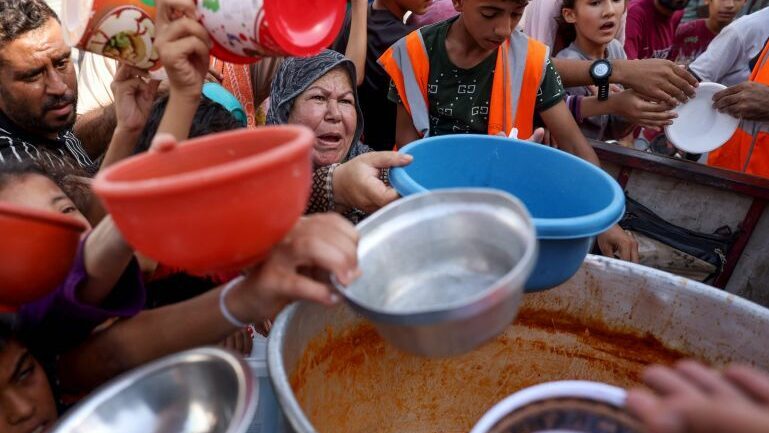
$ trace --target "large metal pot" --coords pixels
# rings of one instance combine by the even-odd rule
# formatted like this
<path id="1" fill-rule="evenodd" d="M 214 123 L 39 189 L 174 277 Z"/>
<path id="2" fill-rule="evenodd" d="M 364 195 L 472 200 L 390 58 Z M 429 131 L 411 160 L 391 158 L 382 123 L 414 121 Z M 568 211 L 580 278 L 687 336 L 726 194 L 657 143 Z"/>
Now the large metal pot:
<path id="1" fill-rule="evenodd" d="M 497 339 L 466 355 L 442 360 L 433 360 L 404 355 L 382 341 L 373 328 L 344 306 L 329 309 L 304 303 L 293 305 L 281 314 L 273 327 L 268 356 L 271 377 L 286 418 L 297 432 L 347 433 L 452 432 L 468 431 L 485 411 L 506 396 L 522 388 L 546 381 L 570 379 L 594 380 L 625 387 L 638 383 L 643 367 L 650 363 L 669 363 L 688 355 L 719 365 L 739 359 L 769 369 L 769 311 L 753 303 L 705 285 L 648 268 L 590 255 L 579 272 L 570 281 L 548 292 L 526 295 L 517 320 Z"/>

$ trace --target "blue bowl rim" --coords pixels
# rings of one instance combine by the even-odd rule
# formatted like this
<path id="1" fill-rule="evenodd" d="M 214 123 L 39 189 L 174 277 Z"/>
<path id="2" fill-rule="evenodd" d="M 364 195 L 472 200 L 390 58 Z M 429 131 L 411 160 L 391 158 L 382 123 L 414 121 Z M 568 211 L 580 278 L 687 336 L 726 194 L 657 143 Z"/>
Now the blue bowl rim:
<path id="1" fill-rule="evenodd" d="M 569 153 L 540 144 L 512 138 L 473 134 L 462 134 L 461 138 L 479 138 L 485 140 L 498 140 L 513 141 L 516 145 L 535 146 L 544 152 L 550 152 L 565 158 L 569 158 L 581 164 L 605 181 L 611 188 L 613 197 L 609 205 L 596 212 L 575 217 L 559 218 L 533 218 L 537 233 L 538 239 L 573 239 L 596 236 L 606 231 L 621 219 L 625 210 L 625 198 L 622 189 L 617 182 L 602 169 Z M 391 168 L 389 177 L 391 185 L 403 196 L 429 191 L 419 184 L 407 173 L 406 167 Z M 417 147 L 430 144 L 435 141 L 444 141 L 457 136 L 439 136 L 417 140 L 400 149 L 399 153 L 409 154 Z M 462 187 L 462 185 L 455 185 L 452 187 Z"/>

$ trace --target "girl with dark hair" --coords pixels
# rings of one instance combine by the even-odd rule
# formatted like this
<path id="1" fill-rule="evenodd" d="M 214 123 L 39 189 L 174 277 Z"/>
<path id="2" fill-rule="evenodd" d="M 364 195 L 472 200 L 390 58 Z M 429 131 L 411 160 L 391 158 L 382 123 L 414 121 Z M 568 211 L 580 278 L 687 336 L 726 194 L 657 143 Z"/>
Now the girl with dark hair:
<path id="1" fill-rule="evenodd" d="M 140 273 L 133 250 L 124 240 L 110 217 L 106 217 L 98 225 L 83 236 L 74 262 L 66 279 L 49 296 L 21 307 L 19 314 L 20 331 L 32 343 L 37 353 L 54 354 L 78 344 L 88 336 L 93 328 L 108 319 L 115 317 L 131 317 L 143 309 L 145 295 Z M 4 164 L 0 169 L 0 200 L 28 207 L 67 215 L 81 221 L 90 229 L 90 224 L 67 194 L 60 187 L 60 178 L 45 171 L 32 163 Z"/>
<path id="2" fill-rule="evenodd" d="M 608 94 L 600 96 L 597 88 L 593 86 L 566 87 L 567 103 L 586 138 L 601 140 L 619 140 L 631 133 L 636 123 L 656 130 L 672 122 L 674 115 L 665 104 L 654 104 L 640 98 L 631 90 L 625 90 L 613 84 Z M 565 59 L 599 61 L 623 60 L 627 58 L 622 45 L 616 38 L 627 5 L 627 0 L 564 0 L 560 16 L 557 20 L 559 24 L 558 34 L 566 46 L 556 57 Z"/>

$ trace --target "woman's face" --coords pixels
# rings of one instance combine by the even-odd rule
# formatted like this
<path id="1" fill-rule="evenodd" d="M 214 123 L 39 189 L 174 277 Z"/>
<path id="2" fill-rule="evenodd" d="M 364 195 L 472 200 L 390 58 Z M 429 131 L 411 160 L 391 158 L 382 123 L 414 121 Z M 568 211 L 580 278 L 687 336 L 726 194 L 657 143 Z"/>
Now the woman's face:
<path id="1" fill-rule="evenodd" d="M 292 124 L 300 124 L 308 127 L 314 131 L 316 138 L 313 154 L 313 164 L 317 167 L 342 162 L 350 149 L 357 126 L 357 113 L 352 84 L 349 76 L 341 67 L 332 70 L 317 80 L 306 90 L 296 98 L 289 116 L 288 122 Z"/>

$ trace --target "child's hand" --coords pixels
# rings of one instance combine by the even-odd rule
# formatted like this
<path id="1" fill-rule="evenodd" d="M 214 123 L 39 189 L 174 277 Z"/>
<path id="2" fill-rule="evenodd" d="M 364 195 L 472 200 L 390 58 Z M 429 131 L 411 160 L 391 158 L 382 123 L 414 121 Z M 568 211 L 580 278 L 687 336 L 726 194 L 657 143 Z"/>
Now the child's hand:
<path id="1" fill-rule="evenodd" d="M 118 67 L 117 72 L 112 83 L 111 88 L 115 98 L 115 109 L 117 121 L 116 133 L 140 134 L 145 125 L 148 117 L 159 85 L 159 81 L 147 79 L 147 72 L 122 63 Z"/>
<path id="2" fill-rule="evenodd" d="M 194 0 L 158 0 L 157 7 L 157 34 L 155 43 L 161 62 L 165 69 L 168 76 L 171 95 L 187 96 L 195 100 L 199 99 L 203 83 L 209 70 L 209 53 L 212 44 L 207 31 L 197 20 L 197 14 Z"/>
<path id="3" fill-rule="evenodd" d="M 252 353 L 253 340 L 248 329 L 240 329 L 223 340 L 219 345 L 221 347 L 235 352 L 247 357 Z"/>
<path id="4" fill-rule="evenodd" d="M 339 215 L 330 213 L 313 215 L 301 219 L 288 235 L 273 250 L 267 259 L 251 271 L 243 282 L 233 288 L 227 302 L 229 310 L 240 320 L 251 323 L 274 318 L 287 303 L 302 299 L 330 305 L 338 303 L 338 296 L 327 281 L 322 281 L 308 277 L 321 271 L 334 275 L 341 284 L 347 285 L 354 281 L 359 275 L 357 260 L 358 235 L 353 225 Z"/>
<path id="5" fill-rule="evenodd" d="M 618 225 L 614 225 L 611 229 L 598 236 L 598 244 L 601 251 L 605 256 L 617 258 L 635 263 L 639 262 L 638 242 Z"/>
<path id="6" fill-rule="evenodd" d="M 343 208 L 356 208 L 370 214 L 400 197 L 396 191 L 384 183 L 380 178 L 381 169 L 408 165 L 412 160 L 412 156 L 390 151 L 370 152 L 359 156 L 337 167 L 333 175 L 333 183 L 335 202 Z"/>
<path id="7" fill-rule="evenodd" d="M 659 131 L 664 127 L 673 123 L 673 119 L 677 117 L 676 113 L 672 111 L 673 106 L 666 103 L 656 103 L 648 101 L 640 97 L 635 91 L 629 89 L 610 95 L 608 103 L 611 104 L 611 113 L 619 115 L 639 126 Z"/>
<path id="8" fill-rule="evenodd" d="M 766 373 L 750 367 L 731 366 L 722 373 L 692 361 L 685 361 L 678 364 L 674 369 L 660 366 L 651 367 L 644 373 L 644 381 L 653 393 L 646 389 L 634 389 L 629 392 L 627 403 L 628 409 L 647 425 L 650 433 L 764 433 L 769 431 L 769 377 Z"/>

